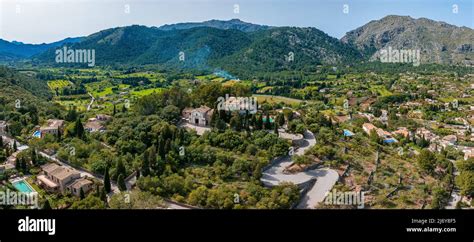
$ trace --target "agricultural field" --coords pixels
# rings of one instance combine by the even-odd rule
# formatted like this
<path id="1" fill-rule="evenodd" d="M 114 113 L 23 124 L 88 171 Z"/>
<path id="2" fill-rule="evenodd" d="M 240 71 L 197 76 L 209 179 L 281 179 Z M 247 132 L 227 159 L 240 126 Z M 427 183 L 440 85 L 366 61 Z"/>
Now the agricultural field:
<path id="1" fill-rule="evenodd" d="M 58 90 L 62 90 L 63 88 L 68 87 L 74 86 L 75 85 L 71 82 L 67 80 L 55 80 L 51 81 L 48 81 L 48 85 L 49 87 L 53 92 L 58 89 Z"/>

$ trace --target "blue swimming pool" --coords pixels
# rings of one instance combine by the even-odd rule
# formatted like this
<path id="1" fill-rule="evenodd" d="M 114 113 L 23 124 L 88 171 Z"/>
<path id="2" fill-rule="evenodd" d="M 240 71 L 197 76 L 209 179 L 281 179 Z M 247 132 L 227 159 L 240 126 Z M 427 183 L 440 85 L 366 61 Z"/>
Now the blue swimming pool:
<path id="1" fill-rule="evenodd" d="M 12 183 L 14 187 L 20 191 L 20 192 L 25 193 L 30 193 L 34 192 L 33 188 L 25 181 L 23 180 L 22 180 Z"/>
<path id="2" fill-rule="evenodd" d="M 344 136 L 345 136 L 349 137 L 354 136 L 354 135 L 355 134 L 350 131 L 346 129 L 343 130 Z"/>
<path id="3" fill-rule="evenodd" d="M 33 135 L 33 137 L 41 138 L 41 132 L 39 131 L 35 131 Z"/>

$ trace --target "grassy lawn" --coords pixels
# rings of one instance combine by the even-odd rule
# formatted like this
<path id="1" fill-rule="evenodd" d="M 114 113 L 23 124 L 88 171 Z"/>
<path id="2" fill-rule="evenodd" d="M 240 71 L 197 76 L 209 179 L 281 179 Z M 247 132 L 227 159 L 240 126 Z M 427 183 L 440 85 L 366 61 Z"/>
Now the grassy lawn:
<path id="1" fill-rule="evenodd" d="M 288 105 L 296 105 L 304 101 L 302 100 L 285 97 L 279 96 L 263 95 L 255 94 L 257 95 L 252 95 L 257 98 L 258 102 L 261 103 L 265 101 L 268 103 L 278 103 L 282 102 Z"/>
<path id="2" fill-rule="evenodd" d="M 164 89 L 162 88 L 150 88 L 152 89 L 147 89 L 135 91 L 132 91 L 131 94 L 138 97 L 141 97 L 149 95 L 153 93 L 159 93 Z"/>
<path id="3" fill-rule="evenodd" d="M 393 93 L 388 90 L 387 90 L 385 86 L 381 85 L 375 85 L 370 87 L 370 91 L 378 93 L 379 95 L 383 97 L 387 96 L 391 96 L 392 94 Z"/>

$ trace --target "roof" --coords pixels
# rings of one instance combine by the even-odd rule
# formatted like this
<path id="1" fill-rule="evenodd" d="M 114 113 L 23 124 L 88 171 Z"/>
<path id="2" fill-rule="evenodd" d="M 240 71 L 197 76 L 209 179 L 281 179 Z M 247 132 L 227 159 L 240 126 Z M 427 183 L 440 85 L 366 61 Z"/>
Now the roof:
<path id="1" fill-rule="evenodd" d="M 93 182 L 84 178 L 79 178 L 81 179 L 78 179 L 71 183 L 70 186 L 72 188 L 74 188 L 78 190 L 84 186 L 90 184 L 94 183 Z"/>
<path id="2" fill-rule="evenodd" d="M 369 123 L 364 123 L 363 126 L 364 127 L 370 130 L 374 129 L 375 128 L 376 128 L 373 124 Z"/>
<path id="3" fill-rule="evenodd" d="M 49 163 L 47 164 L 46 164 L 42 166 L 41 165 L 42 170 L 48 173 L 49 173 L 56 169 L 60 167 L 60 166 L 54 163 Z"/>
<path id="4" fill-rule="evenodd" d="M 67 168 L 53 163 L 49 163 L 49 164 L 42 166 L 42 169 L 50 175 L 60 180 L 62 180 L 69 177 L 70 176 L 75 175 L 79 175 L 80 173 L 72 169 Z"/>
<path id="5" fill-rule="evenodd" d="M 41 181 L 44 184 L 49 187 L 53 188 L 58 186 L 59 185 L 50 180 L 44 175 L 40 175 L 36 177 L 38 178 L 37 179 Z"/>
<path id="6" fill-rule="evenodd" d="M 96 121 L 90 121 L 85 124 L 85 128 L 88 129 L 97 130 L 104 129 L 104 127 L 100 122 Z"/>
<path id="7" fill-rule="evenodd" d="M 210 109 L 212 108 L 210 108 L 206 106 L 202 106 L 198 108 L 191 110 L 194 112 L 206 113 L 212 110 Z"/>
<path id="8" fill-rule="evenodd" d="M 57 129 L 63 126 L 65 121 L 64 120 L 54 119 L 49 119 L 48 121 L 47 119 L 47 124 L 45 126 L 41 127 L 42 130 L 51 129 Z"/>

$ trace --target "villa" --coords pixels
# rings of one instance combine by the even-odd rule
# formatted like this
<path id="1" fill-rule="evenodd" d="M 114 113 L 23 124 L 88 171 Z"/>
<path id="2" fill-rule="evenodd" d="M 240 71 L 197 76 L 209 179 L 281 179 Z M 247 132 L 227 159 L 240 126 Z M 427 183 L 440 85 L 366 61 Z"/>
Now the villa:
<path id="1" fill-rule="evenodd" d="M 46 126 L 41 127 L 40 129 L 41 137 L 44 137 L 44 135 L 49 134 L 57 135 L 62 129 L 64 126 L 65 122 L 64 120 L 54 119 L 49 119 L 47 122 Z"/>
<path id="2" fill-rule="evenodd" d="M 206 106 L 202 106 L 199 108 L 194 108 L 196 109 L 188 108 L 184 109 L 182 113 L 183 118 L 189 123 L 194 125 L 201 126 L 208 126 L 210 123 L 214 110 Z"/>
<path id="3" fill-rule="evenodd" d="M 93 182 L 81 177 L 80 173 L 73 169 L 68 168 L 58 165 L 54 163 L 50 163 L 42 166 L 42 174 L 37 177 L 37 181 L 39 185 L 49 192 L 59 192 L 63 194 L 69 192 L 79 197 L 81 188 L 85 194 L 87 192 L 92 189 L 92 183 Z"/>
<path id="4" fill-rule="evenodd" d="M 89 120 L 85 125 L 84 127 L 87 131 L 92 133 L 93 132 L 105 131 L 105 126 L 103 126 L 100 122 L 95 119 L 89 119 Z"/>
<path id="5" fill-rule="evenodd" d="M 364 132 L 365 132 L 369 135 L 371 134 L 372 130 L 375 130 L 378 136 L 382 138 L 384 143 L 397 143 L 398 141 L 394 138 L 393 138 L 391 133 L 380 128 L 378 128 L 372 124 L 370 123 L 364 123 L 362 129 L 363 127 Z"/>
<path id="6" fill-rule="evenodd" d="M 392 132 L 392 134 L 397 135 L 404 136 L 402 137 L 408 138 L 410 134 L 410 133 L 406 127 L 399 127 L 396 131 Z"/>

